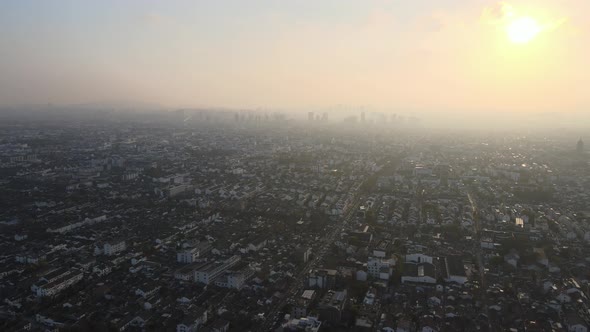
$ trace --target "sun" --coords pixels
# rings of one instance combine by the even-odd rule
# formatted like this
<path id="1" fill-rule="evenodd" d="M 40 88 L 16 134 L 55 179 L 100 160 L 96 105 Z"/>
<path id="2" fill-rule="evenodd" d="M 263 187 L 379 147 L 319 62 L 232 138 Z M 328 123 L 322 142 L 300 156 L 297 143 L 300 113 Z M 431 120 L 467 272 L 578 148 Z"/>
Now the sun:
<path id="1" fill-rule="evenodd" d="M 527 17 L 521 17 L 514 20 L 507 26 L 506 30 L 508 37 L 513 43 L 520 44 L 524 44 L 529 42 L 533 40 L 541 31 L 541 27 L 538 22 L 534 19 L 530 17 L 526 16 Z"/>

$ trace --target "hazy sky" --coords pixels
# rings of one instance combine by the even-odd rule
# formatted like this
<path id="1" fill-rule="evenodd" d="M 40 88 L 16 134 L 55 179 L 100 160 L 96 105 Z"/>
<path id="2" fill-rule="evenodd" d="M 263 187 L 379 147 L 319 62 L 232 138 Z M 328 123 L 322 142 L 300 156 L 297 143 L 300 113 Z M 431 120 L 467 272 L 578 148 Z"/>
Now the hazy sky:
<path id="1" fill-rule="evenodd" d="M 195 0 L 188 1 L 112 0 L 89 1 L 77 0 L 0 0 L 0 104 L 41 103 L 79 103 L 113 101 L 141 101 L 173 107 L 198 106 L 307 108 L 335 105 L 363 105 L 390 109 L 536 111 L 581 111 L 590 109 L 590 0 L 487 1 L 479 0 Z M 523 44 L 512 43 L 504 32 L 512 20 L 523 16 L 534 18 L 541 30 L 535 39 Z"/>

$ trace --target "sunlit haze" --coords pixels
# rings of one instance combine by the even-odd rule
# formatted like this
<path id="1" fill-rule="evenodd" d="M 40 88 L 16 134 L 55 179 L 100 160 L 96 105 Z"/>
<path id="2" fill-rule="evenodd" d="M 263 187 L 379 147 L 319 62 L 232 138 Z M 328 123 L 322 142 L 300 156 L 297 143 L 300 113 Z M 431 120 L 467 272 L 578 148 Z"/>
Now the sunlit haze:
<path id="1" fill-rule="evenodd" d="M 532 18 L 528 17 L 523 17 L 515 20 L 507 27 L 507 32 L 511 40 L 516 43 L 525 43 L 529 42 L 535 38 L 539 34 L 540 30 L 539 24 Z"/>
<path id="2" fill-rule="evenodd" d="M 546 331 L 589 332 L 590 321 L 590 0 L 0 0 L 0 331 L 355 332 L 523 332 Z"/>
<path id="3" fill-rule="evenodd" d="M 27 104 L 142 103 L 171 108 L 180 107 L 276 108 L 304 110 L 345 105 L 391 111 L 463 112 L 498 111 L 519 114 L 530 112 L 585 112 L 590 106 L 590 75 L 586 68 L 590 53 L 590 19 L 590 2 L 585 0 L 547 0 L 498 2 L 478 0 L 395 1 L 390 0 L 274 1 L 253 0 L 245 1 L 40 1 L 21 0 L 0 2 L 0 103 L 4 105 Z"/>

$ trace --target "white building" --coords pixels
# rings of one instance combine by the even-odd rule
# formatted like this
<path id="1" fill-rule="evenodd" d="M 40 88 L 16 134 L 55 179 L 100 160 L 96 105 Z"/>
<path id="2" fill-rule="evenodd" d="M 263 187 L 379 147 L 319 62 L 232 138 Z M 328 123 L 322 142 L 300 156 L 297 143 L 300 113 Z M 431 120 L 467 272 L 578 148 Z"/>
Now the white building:
<path id="1" fill-rule="evenodd" d="M 308 316 L 308 317 L 288 320 L 287 322 L 282 324 L 283 331 L 296 331 L 300 329 L 311 332 L 316 332 L 320 329 L 322 322 L 317 319 L 319 318 L 315 317 Z"/>
<path id="2" fill-rule="evenodd" d="M 46 231 L 50 233 L 60 233 L 62 234 L 87 225 L 91 225 L 97 223 L 103 222 L 107 220 L 107 216 L 106 215 L 103 215 L 92 218 L 88 218 L 88 217 L 81 221 L 64 225 L 54 228 L 48 228 Z"/>
<path id="3" fill-rule="evenodd" d="M 110 266 L 101 264 L 93 267 L 92 272 L 97 274 L 99 277 L 107 275 L 111 273 L 112 269 Z"/>
<path id="4" fill-rule="evenodd" d="M 203 283 L 208 285 L 216 278 L 240 261 L 240 257 L 235 255 L 224 262 L 220 263 L 214 262 L 207 263 L 194 271 L 194 280 L 197 282 Z"/>
<path id="5" fill-rule="evenodd" d="M 155 294 L 161 287 L 155 284 L 153 284 L 147 283 L 143 285 L 137 288 L 136 287 L 135 293 L 136 295 L 141 296 L 144 298 L 147 298 Z"/>
<path id="6" fill-rule="evenodd" d="M 117 254 L 126 249 L 127 247 L 124 240 L 120 240 L 118 241 L 114 241 L 106 242 L 102 245 L 102 249 L 100 246 L 94 248 L 94 255 L 98 255 L 102 254 L 106 256 L 112 256 Z"/>
<path id="7" fill-rule="evenodd" d="M 393 266 L 395 266 L 395 259 L 387 259 L 372 257 L 370 257 L 367 263 L 368 274 L 374 278 L 377 278 L 385 280 L 389 279 L 393 272 Z"/>
<path id="8" fill-rule="evenodd" d="M 405 262 L 422 263 L 428 263 L 432 264 L 433 262 L 433 257 L 419 253 L 415 253 L 413 254 L 409 254 L 405 256 Z"/>
<path id="9" fill-rule="evenodd" d="M 38 297 L 46 297 L 53 296 L 65 289 L 71 286 L 79 281 L 83 279 L 83 272 L 77 271 L 69 271 L 64 275 L 52 280 L 52 281 L 36 287 L 35 292 Z"/>
<path id="10" fill-rule="evenodd" d="M 226 272 L 215 280 L 215 285 L 219 287 L 225 288 L 238 289 L 238 290 L 242 288 L 246 280 L 253 275 L 253 270 L 247 269 L 243 271 L 236 271 Z"/>
<path id="11" fill-rule="evenodd" d="M 19 263 L 30 264 L 35 264 L 39 263 L 39 261 L 45 260 L 46 256 L 45 255 L 27 254 L 19 254 L 15 256 L 15 261 Z"/>
<path id="12" fill-rule="evenodd" d="M 195 261 L 199 256 L 199 252 L 197 248 L 192 248 L 178 252 L 177 253 L 177 262 L 182 263 L 189 264 L 195 262 Z"/>
<path id="13" fill-rule="evenodd" d="M 401 279 L 402 283 L 408 282 L 419 283 L 436 284 L 436 279 L 435 266 L 430 263 L 405 263 L 404 268 L 403 275 Z"/>
<path id="14" fill-rule="evenodd" d="M 199 256 L 200 257 L 211 249 L 211 245 L 207 242 L 203 242 L 193 247 L 187 248 L 177 252 L 177 262 L 185 264 L 190 264 L 198 261 Z"/>
<path id="15" fill-rule="evenodd" d="M 256 239 L 250 242 L 247 247 L 247 251 L 259 251 L 264 248 L 267 244 L 267 240 L 265 238 L 259 239 L 261 238 L 257 239 Z"/>

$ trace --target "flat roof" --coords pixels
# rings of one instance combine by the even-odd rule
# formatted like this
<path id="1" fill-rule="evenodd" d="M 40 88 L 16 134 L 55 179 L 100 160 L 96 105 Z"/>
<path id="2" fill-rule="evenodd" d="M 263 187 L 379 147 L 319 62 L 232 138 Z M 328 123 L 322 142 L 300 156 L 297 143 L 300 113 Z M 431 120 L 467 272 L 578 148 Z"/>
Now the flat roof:
<path id="1" fill-rule="evenodd" d="M 301 296 L 302 298 L 310 300 L 312 299 L 315 292 L 314 290 L 305 290 Z"/>

